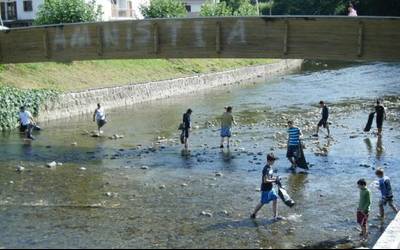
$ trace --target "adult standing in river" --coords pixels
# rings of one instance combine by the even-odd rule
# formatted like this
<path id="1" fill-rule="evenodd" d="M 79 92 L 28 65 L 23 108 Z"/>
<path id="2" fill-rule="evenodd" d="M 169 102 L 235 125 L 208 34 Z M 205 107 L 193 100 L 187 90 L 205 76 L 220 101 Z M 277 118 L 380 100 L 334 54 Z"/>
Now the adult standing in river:
<path id="1" fill-rule="evenodd" d="M 328 119 L 329 119 L 329 109 L 325 103 L 324 101 L 320 101 L 320 107 L 322 110 L 322 117 L 317 126 L 316 133 L 315 135 L 314 133 L 314 137 L 318 137 L 319 135 L 319 131 L 320 127 L 324 127 L 327 130 L 328 134 L 327 136 L 329 139 L 330 135 L 330 131 Z"/>
<path id="2" fill-rule="evenodd" d="M 26 134 L 26 137 L 29 139 L 34 140 L 34 138 L 32 135 L 32 131 L 34 127 L 35 122 L 33 117 L 31 113 L 28 111 L 27 111 L 25 106 L 22 106 L 20 109 L 19 117 L 20 127 L 20 131 Z"/>
<path id="3" fill-rule="evenodd" d="M 375 106 L 376 118 L 376 122 L 378 131 L 377 135 L 380 136 L 382 135 L 383 129 L 383 124 L 385 119 L 386 121 L 386 112 L 385 108 L 383 104 L 380 100 L 377 100 L 377 105 Z"/>
<path id="4" fill-rule="evenodd" d="M 221 143 L 220 148 L 223 149 L 224 147 L 224 142 L 226 137 L 227 139 L 227 147 L 229 150 L 230 146 L 230 138 L 232 135 L 232 130 L 231 132 L 232 126 L 234 123 L 236 126 L 236 123 L 232 114 L 232 112 L 233 108 L 230 106 L 226 108 L 226 110 L 222 116 L 221 121 Z"/>
<path id="5" fill-rule="evenodd" d="M 97 106 L 97 108 L 94 113 L 93 118 L 93 122 L 96 122 L 98 127 L 98 135 L 100 135 L 102 133 L 101 128 L 104 127 L 107 122 L 106 119 L 106 115 L 104 109 L 101 105 L 100 102 Z"/>
<path id="6" fill-rule="evenodd" d="M 290 162 L 292 166 L 290 167 L 294 170 L 295 170 L 297 166 L 297 160 L 299 156 L 301 143 L 300 139 L 302 135 L 302 134 L 301 130 L 297 127 L 294 126 L 294 122 L 289 120 L 288 125 L 289 129 L 288 130 L 288 142 L 287 157 Z"/>
<path id="7" fill-rule="evenodd" d="M 187 151 L 189 148 L 188 144 L 189 144 L 188 140 L 189 140 L 191 125 L 191 119 L 192 109 L 188 109 L 184 115 L 183 116 L 183 127 L 184 145 L 184 149 Z"/>

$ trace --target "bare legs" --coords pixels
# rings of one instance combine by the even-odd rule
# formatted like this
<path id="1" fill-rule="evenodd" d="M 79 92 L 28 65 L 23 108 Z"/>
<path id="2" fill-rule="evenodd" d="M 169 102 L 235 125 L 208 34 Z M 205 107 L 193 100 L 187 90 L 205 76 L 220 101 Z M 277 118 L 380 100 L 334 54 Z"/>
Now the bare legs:
<path id="1" fill-rule="evenodd" d="M 278 217 L 278 202 L 279 201 L 275 200 L 272 205 L 273 207 L 273 213 L 274 219 L 277 219 Z M 251 218 L 255 219 L 258 213 L 262 208 L 265 205 L 263 204 L 259 203 L 255 209 L 251 217 Z"/>
<path id="2" fill-rule="evenodd" d="M 225 137 L 221 137 L 221 144 L 220 148 L 224 148 Z M 231 138 L 227 137 L 227 148 L 230 148 L 230 139 Z"/>

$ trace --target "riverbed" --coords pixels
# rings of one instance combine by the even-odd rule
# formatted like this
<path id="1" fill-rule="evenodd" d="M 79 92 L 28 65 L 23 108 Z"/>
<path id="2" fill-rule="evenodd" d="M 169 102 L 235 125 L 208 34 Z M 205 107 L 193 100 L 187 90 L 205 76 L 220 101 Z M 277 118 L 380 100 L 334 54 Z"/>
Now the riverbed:
<path id="1" fill-rule="evenodd" d="M 400 163 L 400 134 L 399 125 L 400 103 L 400 64 L 382 63 L 359 64 L 328 62 L 307 62 L 301 72 L 275 78 L 263 83 L 251 83 L 221 87 L 188 95 L 146 103 L 123 109 L 108 110 L 108 123 L 101 138 L 92 138 L 89 133 L 96 128 L 91 116 L 87 116 L 41 124 L 44 129 L 33 142 L 24 141 L 16 131 L 4 132 L 0 137 L 0 218 L 2 225 L 0 232 L 0 247 L 13 248 L 281 248 L 333 247 L 348 248 L 361 246 L 355 220 L 359 192 L 356 184 L 358 179 L 366 178 L 369 184 L 375 181 L 374 170 L 382 166 L 391 178 L 397 201 L 400 193 L 400 172 L 396 170 Z M 280 158 L 275 167 L 296 204 L 292 209 L 279 202 L 279 213 L 286 219 L 274 223 L 270 206 L 264 207 L 257 220 L 249 220 L 250 214 L 260 199 L 259 189 L 262 170 L 267 152 L 273 152 Z M 290 165 L 285 158 L 286 122 L 293 119 L 304 132 L 305 154 L 312 167 L 309 171 L 289 172 Z M 388 109 L 388 118 L 382 140 L 372 133 L 361 132 L 377 98 L 383 98 Z M 229 151 L 219 149 L 218 118 L 228 104 L 232 106 L 238 125 L 234 129 L 233 144 Z M 194 110 L 190 154 L 182 154 L 178 128 L 183 112 L 189 107 Z M 331 127 L 333 138 L 329 139 L 322 134 L 318 140 L 311 137 L 320 117 L 319 100 L 326 100 L 331 110 Z M 372 246 L 394 214 L 390 212 L 384 226 L 374 218 L 378 211 L 379 192 L 372 185 L 373 199 L 370 240 L 365 246 Z M 62 165 L 49 169 L 46 164 L 54 160 Z M 124 137 L 116 140 L 108 138 L 116 134 Z M 16 172 L 17 166 L 24 166 L 24 171 Z"/>

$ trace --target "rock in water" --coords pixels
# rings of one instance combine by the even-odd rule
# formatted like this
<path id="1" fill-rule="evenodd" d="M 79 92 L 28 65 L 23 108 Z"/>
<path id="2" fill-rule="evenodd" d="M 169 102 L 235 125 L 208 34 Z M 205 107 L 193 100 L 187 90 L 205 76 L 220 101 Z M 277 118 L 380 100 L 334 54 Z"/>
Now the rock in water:
<path id="1" fill-rule="evenodd" d="M 84 167 L 80 167 L 82 168 L 79 168 L 79 170 L 84 171 L 88 170 Z"/>
<path id="2" fill-rule="evenodd" d="M 47 164 L 46 166 L 49 168 L 54 168 L 58 165 L 57 164 L 54 160 L 53 162 Z"/>
<path id="3" fill-rule="evenodd" d="M 203 211 L 202 211 L 200 215 L 202 216 L 209 217 L 209 218 L 213 217 L 213 214 L 209 212 Z"/>
<path id="4" fill-rule="evenodd" d="M 16 171 L 18 172 L 22 172 L 26 169 L 22 166 L 17 166 Z"/>
<path id="5" fill-rule="evenodd" d="M 223 177 L 223 174 L 219 172 L 218 173 L 217 172 L 215 176 L 218 177 Z"/>
<path id="6" fill-rule="evenodd" d="M 159 187 L 161 190 L 166 189 L 166 186 L 164 185 L 162 185 Z"/>
<path id="7" fill-rule="evenodd" d="M 141 169 L 144 170 L 148 170 L 150 168 L 147 166 L 142 166 Z"/>

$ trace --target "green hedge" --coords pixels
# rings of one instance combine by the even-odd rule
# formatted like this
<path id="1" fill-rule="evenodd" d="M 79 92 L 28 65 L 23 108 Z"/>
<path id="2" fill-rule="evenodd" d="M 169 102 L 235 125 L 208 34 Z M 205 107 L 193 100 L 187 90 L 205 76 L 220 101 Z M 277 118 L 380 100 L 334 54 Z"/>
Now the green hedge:
<path id="1" fill-rule="evenodd" d="M 35 116 L 38 116 L 41 103 L 42 105 L 45 101 L 55 97 L 59 94 L 56 91 L 43 89 L 39 90 L 23 90 L 12 87 L 0 86 L 0 130 L 6 130 L 15 128 L 18 124 L 18 118 L 19 108 L 22 106 L 26 106 L 29 111 Z"/>

